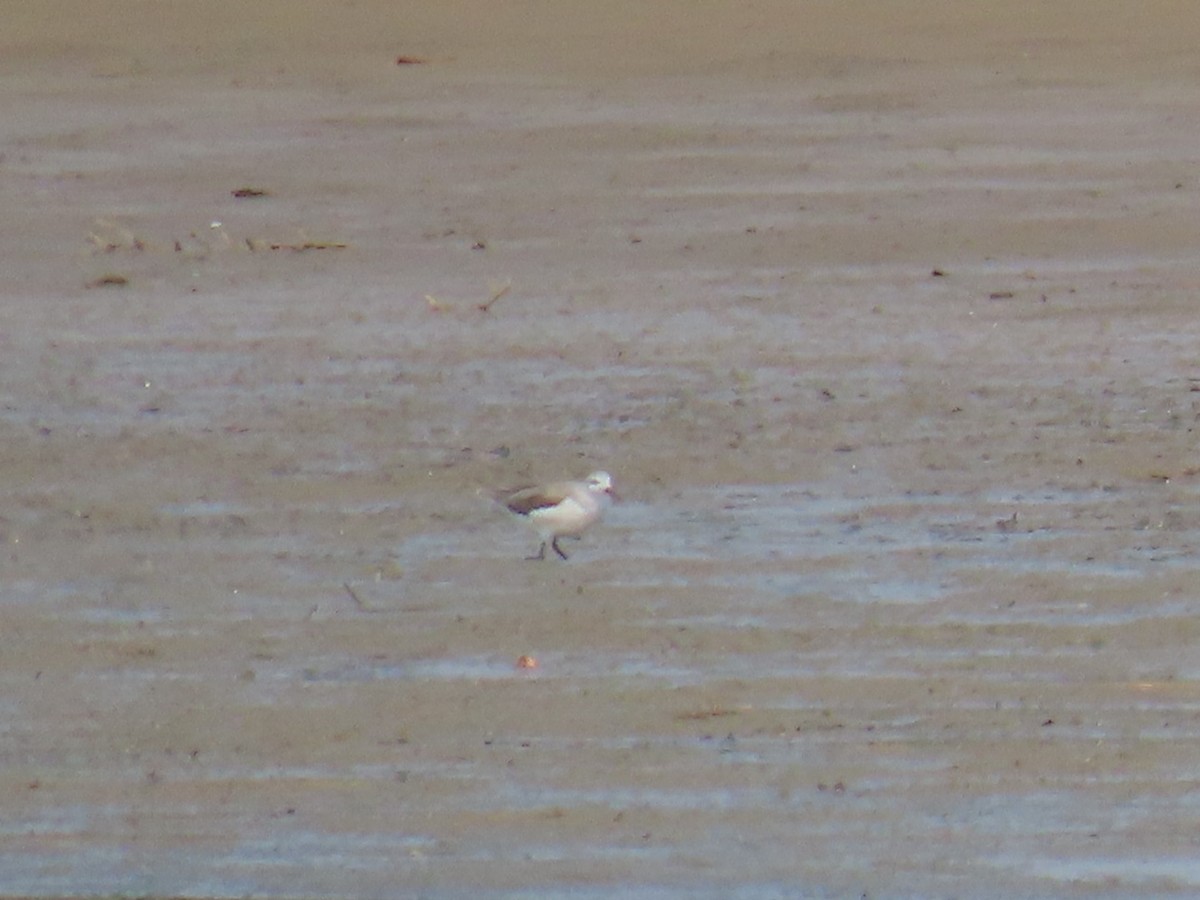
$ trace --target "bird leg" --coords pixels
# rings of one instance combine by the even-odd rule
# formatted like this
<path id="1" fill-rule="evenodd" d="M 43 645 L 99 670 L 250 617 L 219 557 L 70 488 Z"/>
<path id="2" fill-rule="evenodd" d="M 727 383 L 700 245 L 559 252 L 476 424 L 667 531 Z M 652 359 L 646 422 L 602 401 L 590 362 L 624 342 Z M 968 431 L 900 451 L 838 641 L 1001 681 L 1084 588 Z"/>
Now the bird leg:
<path id="1" fill-rule="evenodd" d="M 558 546 L 558 538 L 556 537 L 551 541 L 551 545 L 555 551 L 563 560 L 567 560 L 570 557 Z M 544 553 L 545 545 L 543 544 L 542 549 Z"/>
<path id="2" fill-rule="evenodd" d="M 524 558 L 528 561 L 543 561 L 545 558 L 546 542 L 543 541 L 540 547 L 538 554 Z"/>

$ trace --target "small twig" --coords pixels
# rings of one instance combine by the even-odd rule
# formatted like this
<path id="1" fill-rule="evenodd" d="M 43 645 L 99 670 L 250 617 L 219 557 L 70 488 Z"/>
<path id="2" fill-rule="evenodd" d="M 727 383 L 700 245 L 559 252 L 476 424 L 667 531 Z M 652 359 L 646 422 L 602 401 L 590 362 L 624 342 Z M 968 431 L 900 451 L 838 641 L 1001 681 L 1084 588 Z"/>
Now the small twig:
<path id="1" fill-rule="evenodd" d="M 348 243 L 337 241 L 319 241 L 307 240 L 302 242 L 290 243 L 269 243 L 267 246 L 272 250 L 288 250 L 296 252 L 303 252 L 311 250 L 344 249 L 348 247 Z"/>
<path id="2" fill-rule="evenodd" d="M 511 282 L 497 289 L 493 289 L 492 293 L 488 301 L 482 304 L 478 305 L 478 309 L 483 312 L 487 313 L 494 304 L 511 290 Z"/>
<path id="3" fill-rule="evenodd" d="M 374 612 L 376 611 L 365 603 L 352 588 L 348 582 L 343 582 L 343 587 L 360 611 L 367 612 Z"/>

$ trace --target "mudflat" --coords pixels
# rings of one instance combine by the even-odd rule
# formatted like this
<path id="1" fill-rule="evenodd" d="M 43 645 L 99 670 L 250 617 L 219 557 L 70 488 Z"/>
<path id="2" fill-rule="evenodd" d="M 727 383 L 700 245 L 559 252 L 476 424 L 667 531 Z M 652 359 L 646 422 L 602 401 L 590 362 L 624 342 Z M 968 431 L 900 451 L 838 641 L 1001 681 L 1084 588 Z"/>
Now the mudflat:
<path id="1" fill-rule="evenodd" d="M 1196 221 L 1200 135 L 1200 22 L 1188 2 L 684 2 L 76 2 L 5 3 L 0 66 L 2 589 L 0 895 L 231 897 L 1185 897 L 1199 890 L 1197 744 L 1200 733 L 1200 612 Z M 608 469 L 622 501 L 560 561 L 525 562 L 538 540 L 491 500 L 493 490 Z"/>

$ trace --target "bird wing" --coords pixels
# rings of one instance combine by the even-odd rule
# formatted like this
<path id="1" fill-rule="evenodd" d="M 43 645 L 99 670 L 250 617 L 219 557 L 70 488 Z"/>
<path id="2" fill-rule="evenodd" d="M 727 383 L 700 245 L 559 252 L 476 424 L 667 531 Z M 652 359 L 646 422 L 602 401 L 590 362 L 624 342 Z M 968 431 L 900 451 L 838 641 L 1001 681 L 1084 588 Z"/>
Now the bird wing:
<path id="1" fill-rule="evenodd" d="M 539 509 L 543 509 L 555 506 L 571 495 L 571 486 L 562 482 L 550 485 L 527 488 L 516 492 L 505 498 L 503 502 L 508 509 L 519 515 L 527 515 Z"/>

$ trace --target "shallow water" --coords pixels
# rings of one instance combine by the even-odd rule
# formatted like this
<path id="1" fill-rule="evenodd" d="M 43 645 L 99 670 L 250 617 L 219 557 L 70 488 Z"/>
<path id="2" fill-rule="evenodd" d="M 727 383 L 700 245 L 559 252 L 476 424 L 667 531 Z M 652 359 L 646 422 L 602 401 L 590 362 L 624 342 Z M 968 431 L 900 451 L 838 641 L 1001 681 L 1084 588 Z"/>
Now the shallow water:
<path id="1" fill-rule="evenodd" d="M 875 866 L 925 892 L 1002 897 L 1015 888 L 1049 897 L 1068 890 L 1188 893 L 1200 881 L 1187 825 L 1200 811 L 1190 789 L 1200 719 L 1194 658 L 1179 653 L 1178 635 L 1195 627 L 1194 568 L 1129 551 L 1116 563 L 1081 556 L 1128 514 L 1112 490 L 1044 490 L 965 495 L 822 496 L 828 485 L 741 484 L 624 503 L 577 548 L 571 564 L 526 564 L 504 518 L 395 545 L 396 578 L 354 583 L 371 608 L 357 608 L 328 581 L 343 541 L 295 537 L 287 542 L 256 534 L 167 548 L 222 556 L 231 575 L 267 559 L 274 590 L 192 591 L 193 608 L 110 605 L 131 587 L 121 581 L 60 583 L 30 609 L 38 584 L 25 581 L 7 595 L 9 607 L 71 631 L 83 665 L 56 675 L 85 708 L 56 722 L 31 720 L 8 734 L 30 798 L 6 829 L 24 852 L 6 865 L 6 882 L 16 892 L 183 892 L 212 896 L 303 894 L 405 896 L 418 884 L 434 897 L 470 888 L 493 896 L 561 891 L 578 884 L 652 897 L 681 888 L 717 893 L 714 864 L 743 896 L 832 895 L 875 880 Z M 163 507 L 163 520 L 259 521 L 262 509 L 208 502 Z M 127 718 L 129 741 L 103 750 L 115 723 L 87 708 Z M 517 671 L 517 650 L 536 652 L 539 669 Z M 940 871 L 945 845 L 955 846 L 961 862 Z M 17 697 L 39 692 L 8 673 Z M 54 752 L 41 743 L 71 722 Z M 173 713 L 156 694 L 187 698 Z M 80 800 L 40 804 L 45 793 Z M 232 625 L 247 633 L 221 647 Z M 853 862 L 835 849 L 854 840 Z M 795 847 L 811 848 L 797 868 Z"/>

